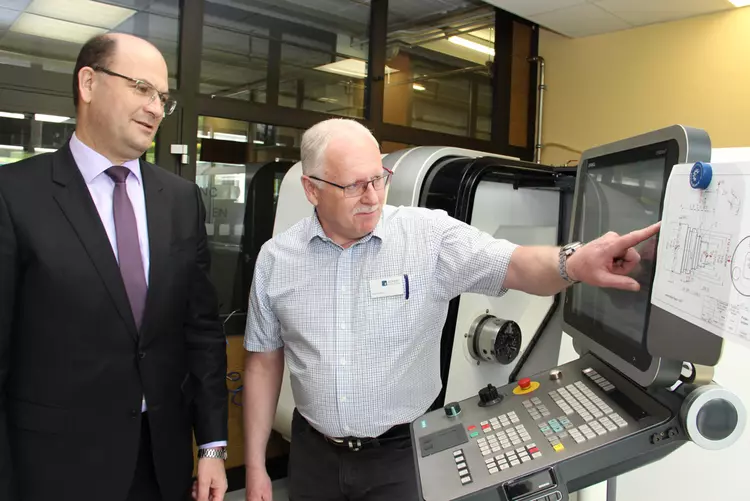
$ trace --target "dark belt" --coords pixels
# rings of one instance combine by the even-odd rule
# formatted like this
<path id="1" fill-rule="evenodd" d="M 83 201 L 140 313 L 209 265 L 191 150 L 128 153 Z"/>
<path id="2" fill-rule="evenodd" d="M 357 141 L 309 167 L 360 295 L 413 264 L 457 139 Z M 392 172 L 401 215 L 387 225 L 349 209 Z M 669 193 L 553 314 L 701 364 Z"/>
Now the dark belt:
<path id="1" fill-rule="evenodd" d="M 378 447 L 385 443 L 394 441 L 410 439 L 411 435 L 410 430 L 410 424 L 404 423 L 393 427 L 377 437 L 330 437 L 321 433 L 312 426 L 309 427 L 316 433 L 322 436 L 326 441 L 335 446 L 355 451 Z"/>

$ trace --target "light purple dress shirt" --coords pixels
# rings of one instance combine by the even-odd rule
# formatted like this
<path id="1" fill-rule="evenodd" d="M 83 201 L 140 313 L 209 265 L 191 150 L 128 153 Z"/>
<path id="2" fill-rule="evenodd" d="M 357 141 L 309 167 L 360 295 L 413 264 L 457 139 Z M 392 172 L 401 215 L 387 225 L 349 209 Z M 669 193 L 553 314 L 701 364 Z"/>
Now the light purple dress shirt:
<path id="1" fill-rule="evenodd" d="M 115 183 L 104 171 L 113 165 L 109 160 L 80 141 L 74 133 L 70 141 L 70 148 L 75 161 L 82 175 L 96 207 L 110 242 L 116 258 L 118 258 L 118 251 L 113 210 L 113 194 Z M 135 213 L 139 242 L 146 281 L 147 285 L 149 278 L 150 260 L 145 198 L 139 160 L 132 160 L 121 164 L 130 170 L 133 175 L 129 175 L 126 180 L 126 189 Z M 226 442 L 214 442 L 200 446 L 204 448 L 222 446 L 226 446 Z M 145 396 L 142 402 L 142 412 L 147 411 Z"/>

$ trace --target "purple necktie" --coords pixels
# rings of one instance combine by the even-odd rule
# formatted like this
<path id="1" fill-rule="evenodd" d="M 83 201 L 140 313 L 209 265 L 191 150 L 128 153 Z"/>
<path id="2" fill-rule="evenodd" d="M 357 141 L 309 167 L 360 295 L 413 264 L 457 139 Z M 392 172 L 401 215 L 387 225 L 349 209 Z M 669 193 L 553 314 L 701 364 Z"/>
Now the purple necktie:
<path id="1" fill-rule="evenodd" d="M 115 184 L 113 196 L 113 210 L 116 234 L 119 266 L 137 328 L 140 330 L 146 300 L 147 290 L 135 215 L 132 205 L 126 190 L 126 179 L 130 171 L 127 167 L 119 166 L 113 166 L 106 170 L 106 174 L 114 180 Z"/>

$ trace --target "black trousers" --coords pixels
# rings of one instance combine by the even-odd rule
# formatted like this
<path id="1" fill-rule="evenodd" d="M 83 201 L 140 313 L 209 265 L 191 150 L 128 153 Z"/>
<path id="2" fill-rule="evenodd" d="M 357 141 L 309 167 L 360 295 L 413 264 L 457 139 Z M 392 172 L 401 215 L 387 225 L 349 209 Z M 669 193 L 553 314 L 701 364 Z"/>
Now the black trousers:
<path id="1" fill-rule="evenodd" d="M 126 501 L 162 501 L 162 498 L 156 476 L 151 444 L 150 428 L 148 422 L 148 412 L 142 414 L 142 423 L 141 438 L 137 463 L 133 481 Z"/>
<path id="2" fill-rule="evenodd" d="M 288 481 L 290 501 L 418 501 L 417 482 L 410 437 L 385 441 L 378 446 L 355 451 L 331 443 L 317 431 L 295 410 L 293 418 Z"/>

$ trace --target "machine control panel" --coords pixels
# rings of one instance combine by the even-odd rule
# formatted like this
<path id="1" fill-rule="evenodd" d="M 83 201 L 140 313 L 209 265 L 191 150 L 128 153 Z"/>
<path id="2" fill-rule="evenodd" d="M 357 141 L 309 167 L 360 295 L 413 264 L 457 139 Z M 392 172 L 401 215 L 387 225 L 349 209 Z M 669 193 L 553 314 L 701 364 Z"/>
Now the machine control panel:
<path id="1" fill-rule="evenodd" d="M 673 415 L 657 401 L 593 357 L 586 357 L 531 378 L 501 387 L 487 386 L 469 399 L 449 404 L 451 412 L 440 409 L 427 414 L 412 424 L 419 481 L 423 499 L 430 501 L 454 500 L 490 489 L 496 490 L 503 501 L 563 501 L 567 499 L 567 490 L 559 478 L 556 465 L 595 448 L 605 447 L 623 438 L 668 421 Z"/>

